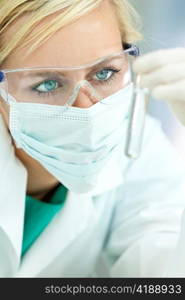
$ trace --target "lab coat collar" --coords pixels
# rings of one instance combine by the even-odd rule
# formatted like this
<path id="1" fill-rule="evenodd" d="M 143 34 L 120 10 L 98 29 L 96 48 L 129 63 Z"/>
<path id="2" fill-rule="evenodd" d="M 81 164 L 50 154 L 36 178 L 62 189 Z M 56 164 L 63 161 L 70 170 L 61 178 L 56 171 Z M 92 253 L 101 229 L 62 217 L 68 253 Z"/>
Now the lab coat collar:
<path id="1" fill-rule="evenodd" d="M 31 248 L 27 251 L 23 259 L 16 277 L 39 277 L 39 273 L 43 270 L 49 265 L 54 262 L 55 258 L 71 244 L 75 239 L 79 238 L 79 236 L 91 223 L 95 217 L 95 211 L 91 195 L 83 194 L 77 194 L 72 192 L 68 192 L 64 207 L 61 210 L 48 225 L 43 232 L 34 243 Z"/>
<path id="2" fill-rule="evenodd" d="M 1 270 L 0 275 L 2 277 L 4 273 L 7 276 L 11 276 L 15 272 L 19 265 L 20 261 L 20 255 L 22 240 L 23 223 L 24 215 L 24 202 L 25 195 L 27 178 L 27 174 L 26 170 L 21 162 L 15 156 L 11 138 L 4 124 L 4 123 L 2 118 L 0 114 L 0 147 L 1 151 L 0 160 L 0 237 L 2 245 L 1 247 L 5 254 L 4 260 L 6 261 L 3 265 L 4 270 Z M 9 271 L 7 274 L 7 269 Z"/>
<path id="3" fill-rule="evenodd" d="M 98 186 L 93 191 L 86 193 L 80 193 L 78 194 L 68 190 L 68 192 L 64 207 L 61 210 L 52 221 L 45 229 L 25 255 L 23 259 L 16 277 L 36 277 L 49 265 L 54 262 L 55 258 L 59 255 L 76 239 L 78 239 L 82 232 L 86 230 L 90 224 L 92 224 L 96 217 L 96 211 L 93 200 L 93 197 L 104 193 L 115 188 L 119 185 L 123 183 L 124 176 L 123 175 L 123 169 L 119 166 L 126 167 L 129 161 L 122 156 L 123 149 L 120 147 L 117 154 L 112 156 L 109 162 L 99 176 Z"/>
<path id="4" fill-rule="evenodd" d="M 39 277 L 39 274 L 49 265 L 54 262 L 57 257 L 76 239 L 93 223 L 96 218 L 96 211 L 93 200 L 94 197 L 114 188 L 123 182 L 123 172 L 119 171 L 115 177 L 109 176 L 104 177 L 102 182 L 102 189 L 100 185 L 96 190 L 91 192 L 78 194 L 68 190 L 68 192 L 64 207 L 61 210 L 49 224 L 27 252 L 23 259 L 16 277 Z M 110 173 L 111 169 L 108 170 Z"/>

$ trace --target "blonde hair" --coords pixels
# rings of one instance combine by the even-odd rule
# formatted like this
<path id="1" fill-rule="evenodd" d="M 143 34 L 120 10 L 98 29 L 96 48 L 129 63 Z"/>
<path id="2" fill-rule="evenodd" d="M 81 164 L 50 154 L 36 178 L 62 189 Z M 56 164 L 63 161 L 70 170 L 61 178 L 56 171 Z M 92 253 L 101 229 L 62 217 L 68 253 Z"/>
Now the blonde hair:
<path id="1" fill-rule="evenodd" d="M 54 33 L 61 28 L 81 17 L 83 15 L 98 7 L 103 0 L 0 0 L 1 5 L 0 14 L 0 64 L 10 55 L 12 51 L 18 47 L 24 47 L 30 45 L 29 48 L 28 54 L 35 50 L 40 45 L 50 37 Z M 119 22 L 123 42 L 132 43 L 142 38 L 138 30 L 138 16 L 133 7 L 129 4 L 127 0 L 109 0 L 114 5 L 116 14 Z M 2 38 L 5 34 L 9 26 L 16 22 L 19 17 L 24 15 L 28 15 L 28 19 L 26 19 L 26 23 L 20 26 L 19 30 L 9 39 L 5 39 L 2 43 Z M 61 10 L 61 12 L 56 18 L 52 18 L 51 21 L 32 33 L 33 29 L 46 17 Z"/>

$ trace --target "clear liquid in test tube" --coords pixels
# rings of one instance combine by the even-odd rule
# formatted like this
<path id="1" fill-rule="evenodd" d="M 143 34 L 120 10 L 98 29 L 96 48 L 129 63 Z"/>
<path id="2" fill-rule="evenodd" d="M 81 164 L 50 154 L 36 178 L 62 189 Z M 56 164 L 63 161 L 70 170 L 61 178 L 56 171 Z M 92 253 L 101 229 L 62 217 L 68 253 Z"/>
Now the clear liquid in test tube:
<path id="1" fill-rule="evenodd" d="M 125 151 L 126 156 L 130 158 L 135 159 L 139 157 L 141 153 L 143 140 L 144 132 L 145 118 L 147 110 L 147 106 L 149 97 L 149 94 L 148 89 L 140 88 L 140 75 L 136 75 L 135 82 L 133 88 L 132 102 L 131 103 L 130 114 L 128 128 L 127 133 L 127 137 Z"/>

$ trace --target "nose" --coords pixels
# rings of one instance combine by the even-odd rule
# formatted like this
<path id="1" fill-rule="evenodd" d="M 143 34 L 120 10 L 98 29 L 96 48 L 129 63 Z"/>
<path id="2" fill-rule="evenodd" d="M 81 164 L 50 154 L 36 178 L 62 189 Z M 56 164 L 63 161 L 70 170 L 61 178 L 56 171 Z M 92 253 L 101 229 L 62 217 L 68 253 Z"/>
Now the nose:
<path id="1" fill-rule="evenodd" d="M 82 86 L 79 90 L 77 97 L 74 103 L 73 102 L 73 106 L 81 108 L 87 108 L 98 102 L 99 100 L 98 98 L 94 96 L 92 92 L 87 89 L 87 88 Z"/>

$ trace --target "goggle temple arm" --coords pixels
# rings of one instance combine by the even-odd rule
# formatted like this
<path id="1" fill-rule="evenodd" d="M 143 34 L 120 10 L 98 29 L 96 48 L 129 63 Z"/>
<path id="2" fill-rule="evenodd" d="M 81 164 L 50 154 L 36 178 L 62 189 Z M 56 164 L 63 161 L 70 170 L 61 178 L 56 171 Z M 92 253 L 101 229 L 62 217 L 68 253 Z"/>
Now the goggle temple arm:
<path id="1" fill-rule="evenodd" d="M 123 44 L 123 48 L 125 52 L 132 56 L 136 57 L 140 55 L 140 52 L 139 47 L 133 44 L 131 44 L 125 43 L 127 44 Z"/>
<path id="2" fill-rule="evenodd" d="M 3 71 L 0 71 L 0 83 L 4 81 L 5 79 L 5 75 Z"/>

